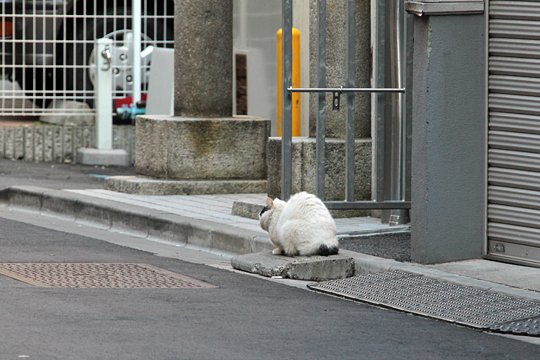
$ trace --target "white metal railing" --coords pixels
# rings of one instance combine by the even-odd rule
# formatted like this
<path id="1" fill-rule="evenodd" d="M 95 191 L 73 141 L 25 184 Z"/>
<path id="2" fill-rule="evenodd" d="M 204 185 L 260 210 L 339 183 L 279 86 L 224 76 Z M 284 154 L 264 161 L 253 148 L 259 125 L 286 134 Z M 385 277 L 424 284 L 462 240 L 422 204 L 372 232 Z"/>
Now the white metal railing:
<path id="1" fill-rule="evenodd" d="M 67 114 L 85 114 L 94 113 L 93 105 L 95 76 L 94 48 L 98 38 L 106 37 L 113 40 L 112 53 L 113 84 L 112 89 L 114 98 L 132 97 L 135 74 L 140 77 L 141 91 L 145 93 L 148 79 L 150 56 L 140 59 L 140 72 L 133 73 L 133 12 L 131 0 L 67 0 L 63 1 L 1 0 L 0 5 L 0 25 L 2 41 L 0 47 L 0 115 L 17 116 L 35 116 Z M 150 46 L 170 48 L 174 47 L 174 0 L 139 0 L 141 4 L 140 47 L 142 52 Z"/>

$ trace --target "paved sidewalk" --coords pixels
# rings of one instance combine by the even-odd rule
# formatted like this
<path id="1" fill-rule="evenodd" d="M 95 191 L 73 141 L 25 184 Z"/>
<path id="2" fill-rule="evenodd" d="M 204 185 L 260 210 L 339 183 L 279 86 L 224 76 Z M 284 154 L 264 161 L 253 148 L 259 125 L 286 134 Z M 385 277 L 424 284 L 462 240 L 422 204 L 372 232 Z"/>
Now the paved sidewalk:
<path id="1" fill-rule="evenodd" d="M 187 217 L 210 221 L 260 233 L 262 237 L 267 235 L 260 227 L 258 221 L 230 214 L 234 201 L 239 201 L 257 204 L 261 203 L 261 209 L 266 199 L 267 194 L 232 194 L 210 195 L 178 195 L 158 196 L 138 195 L 128 194 L 98 189 L 90 190 L 68 190 L 75 193 L 102 199 L 110 200 L 129 205 L 143 207 Z M 381 224 L 379 219 L 370 217 L 359 217 L 355 218 L 340 218 L 336 219 L 338 234 L 342 236 L 349 235 L 367 234 L 406 230 L 408 226 L 393 227 L 386 224 Z"/>

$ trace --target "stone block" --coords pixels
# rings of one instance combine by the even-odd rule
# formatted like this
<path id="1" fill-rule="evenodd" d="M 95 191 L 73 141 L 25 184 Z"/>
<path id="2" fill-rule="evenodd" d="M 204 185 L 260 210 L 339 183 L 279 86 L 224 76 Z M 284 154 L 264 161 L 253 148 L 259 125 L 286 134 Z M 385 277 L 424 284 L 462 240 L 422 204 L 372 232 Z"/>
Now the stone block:
<path id="1" fill-rule="evenodd" d="M 270 130 L 270 122 L 261 118 L 247 117 L 219 118 L 193 118 L 158 116 L 141 116 L 137 118 L 136 129 L 136 152 L 135 167 L 137 174 L 158 178 L 181 180 L 253 180 L 266 178 L 266 143 Z"/>
<path id="2" fill-rule="evenodd" d="M 261 203 L 253 203 L 242 201 L 236 201 L 234 202 L 231 210 L 231 214 L 234 215 L 243 217 L 257 220 L 259 212 L 260 212 L 264 205 L 264 199 L 261 199 Z"/>
<path id="3" fill-rule="evenodd" d="M 278 277 L 302 280 L 317 281 L 345 278 L 350 277 L 354 275 L 354 261 L 352 257 L 339 254 L 327 257 L 319 256 L 304 257 L 306 256 L 292 257 L 274 255 L 268 251 L 236 256 L 230 261 L 233 268 L 244 271 L 261 275 L 267 277 Z"/>
<path id="4" fill-rule="evenodd" d="M 316 193 L 316 140 L 312 138 L 293 138 L 292 155 L 293 168 L 292 193 L 304 191 Z M 345 141 L 338 139 L 327 139 L 325 157 L 326 157 L 325 170 L 326 174 L 325 183 L 326 200 L 343 200 L 345 196 Z M 372 160 L 370 139 L 355 140 L 355 193 L 357 201 L 371 199 L 371 166 Z M 272 197 L 279 197 L 281 193 L 281 138 L 270 138 L 268 142 L 268 188 L 267 193 Z"/>
<path id="5" fill-rule="evenodd" d="M 77 150 L 77 163 L 88 165 L 113 166 L 123 166 L 125 167 L 130 165 L 128 153 L 124 150 L 118 149 L 107 149 L 82 148 Z"/>

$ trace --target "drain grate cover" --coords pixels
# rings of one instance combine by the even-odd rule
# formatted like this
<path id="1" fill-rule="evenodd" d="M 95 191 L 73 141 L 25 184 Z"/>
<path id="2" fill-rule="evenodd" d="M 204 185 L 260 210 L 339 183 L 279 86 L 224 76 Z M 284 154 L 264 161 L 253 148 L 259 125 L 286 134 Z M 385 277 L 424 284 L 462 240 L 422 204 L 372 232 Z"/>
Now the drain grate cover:
<path id="1" fill-rule="evenodd" d="M 498 332 L 506 333 L 510 333 L 516 335 L 525 335 L 540 336 L 540 316 L 536 317 L 522 320 L 512 321 L 507 323 L 499 324 L 494 325 L 490 327 L 490 330 Z"/>
<path id="2" fill-rule="evenodd" d="M 146 264 L 122 263 L 0 263 L 0 274 L 4 275 L 35 286 L 55 288 L 184 288 L 214 288 L 215 286 L 186 276 L 168 271 Z"/>
<path id="3" fill-rule="evenodd" d="M 438 280 L 421 275 L 399 271 L 388 271 L 307 285 L 312 289 L 370 303 L 473 327 L 484 329 L 492 329 L 501 332 L 511 332 L 538 336 L 538 318 L 540 314 L 540 303 L 476 288 Z M 528 328 L 522 325 L 528 323 Z"/>

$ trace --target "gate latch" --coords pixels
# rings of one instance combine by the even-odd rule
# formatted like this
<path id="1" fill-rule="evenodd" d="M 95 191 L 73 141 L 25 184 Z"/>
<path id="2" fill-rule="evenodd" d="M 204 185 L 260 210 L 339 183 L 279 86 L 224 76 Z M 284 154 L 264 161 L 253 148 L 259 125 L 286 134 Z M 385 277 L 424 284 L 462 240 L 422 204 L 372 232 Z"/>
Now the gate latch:
<path id="1" fill-rule="evenodd" d="M 111 67 L 111 63 L 112 57 L 111 51 L 109 46 L 107 46 L 102 50 L 101 55 L 104 59 L 104 67 L 100 70 L 104 71 L 108 71 Z"/>
<path id="2" fill-rule="evenodd" d="M 332 108 L 333 111 L 339 111 L 340 109 L 340 102 L 341 98 L 342 90 L 338 91 L 334 91 L 333 93 Z M 341 86 L 341 90 L 343 87 L 344 86 Z"/>

